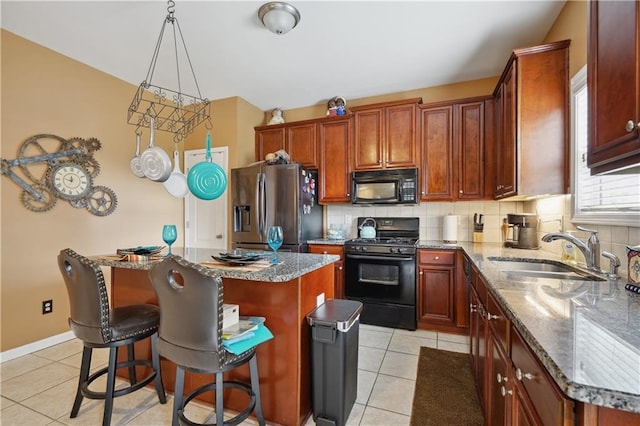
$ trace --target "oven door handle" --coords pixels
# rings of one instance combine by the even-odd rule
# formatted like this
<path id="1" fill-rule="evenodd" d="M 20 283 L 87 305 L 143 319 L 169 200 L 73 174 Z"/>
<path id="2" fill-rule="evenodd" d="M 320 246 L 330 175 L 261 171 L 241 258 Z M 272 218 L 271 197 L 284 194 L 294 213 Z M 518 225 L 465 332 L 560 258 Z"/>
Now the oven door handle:
<path id="1" fill-rule="evenodd" d="M 397 260 L 404 261 L 413 261 L 415 257 L 411 256 L 400 256 L 396 257 L 380 256 L 376 256 L 378 255 L 372 256 L 360 255 L 346 254 L 346 258 L 350 259 L 361 260 L 369 260 L 376 259 L 374 260 L 397 261 Z"/>

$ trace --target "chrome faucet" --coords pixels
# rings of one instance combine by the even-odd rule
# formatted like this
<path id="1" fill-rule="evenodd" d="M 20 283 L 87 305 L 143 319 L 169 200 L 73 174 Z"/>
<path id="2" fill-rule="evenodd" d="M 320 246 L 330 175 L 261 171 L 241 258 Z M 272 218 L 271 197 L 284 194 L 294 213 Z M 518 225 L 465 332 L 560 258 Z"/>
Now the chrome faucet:
<path id="1" fill-rule="evenodd" d="M 597 235 L 598 231 L 584 228 L 579 226 L 576 229 L 586 232 L 590 232 L 591 234 L 586 243 L 577 238 L 572 235 L 564 233 L 551 233 L 545 234 L 542 238 L 542 242 L 551 242 L 560 239 L 566 240 L 574 244 L 584 255 L 586 262 L 587 268 L 601 273 L 600 266 L 600 244 Z"/>

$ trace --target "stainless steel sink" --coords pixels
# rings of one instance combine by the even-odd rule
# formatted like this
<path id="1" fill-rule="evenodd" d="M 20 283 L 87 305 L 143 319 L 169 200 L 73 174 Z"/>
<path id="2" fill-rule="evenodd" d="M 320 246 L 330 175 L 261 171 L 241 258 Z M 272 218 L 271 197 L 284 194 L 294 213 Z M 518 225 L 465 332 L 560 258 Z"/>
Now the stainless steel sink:
<path id="1" fill-rule="evenodd" d="M 508 276 L 519 277 L 535 277 L 557 279 L 593 281 L 605 281 L 605 279 L 595 274 L 555 261 L 543 259 L 524 259 L 501 257 L 488 257 L 488 260 Z"/>

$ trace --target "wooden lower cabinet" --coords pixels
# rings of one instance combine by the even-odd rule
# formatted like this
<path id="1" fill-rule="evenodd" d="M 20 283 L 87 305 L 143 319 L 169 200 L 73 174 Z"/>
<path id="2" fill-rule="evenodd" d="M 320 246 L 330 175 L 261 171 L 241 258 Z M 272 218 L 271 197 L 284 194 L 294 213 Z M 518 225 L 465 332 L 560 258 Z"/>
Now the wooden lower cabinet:
<path id="1" fill-rule="evenodd" d="M 470 299 L 470 326 L 471 364 L 476 380 L 479 397 L 485 416 L 485 424 L 494 426 L 505 425 L 545 425 L 574 426 L 574 403 L 562 393 L 515 328 L 505 315 L 497 301 L 488 290 L 486 283 L 475 267 L 472 267 L 472 285 Z M 594 426 L 598 423 L 584 423 L 590 426 Z"/>
<path id="2" fill-rule="evenodd" d="M 456 264 L 455 260 L 456 252 L 452 250 L 427 250 L 423 249 L 418 251 L 417 305 L 418 327 L 445 331 L 456 332 L 456 304 L 455 300 L 456 280 Z"/>
<path id="3" fill-rule="evenodd" d="M 320 254 L 331 254 L 340 256 L 340 260 L 334 263 L 334 297 L 337 299 L 344 299 L 344 248 L 342 245 L 320 244 L 308 244 L 308 249 L 309 253 Z"/>

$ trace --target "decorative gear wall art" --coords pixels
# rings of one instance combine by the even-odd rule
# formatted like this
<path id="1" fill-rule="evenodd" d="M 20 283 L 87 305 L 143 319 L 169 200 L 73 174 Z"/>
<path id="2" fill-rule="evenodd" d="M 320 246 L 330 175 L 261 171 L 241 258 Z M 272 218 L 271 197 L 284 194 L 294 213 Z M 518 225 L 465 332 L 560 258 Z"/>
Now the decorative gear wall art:
<path id="1" fill-rule="evenodd" d="M 19 147 L 17 159 L 12 160 L 0 159 L 0 174 L 5 175 L 23 189 L 21 199 L 24 206 L 34 212 L 44 212 L 53 208 L 59 198 L 66 201 L 75 208 L 83 208 L 97 216 L 107 216 L 115 211 L 117 204 L 117 198 L 114 191 L 104 186 L 93 186 L 94 178 L 100 173 L 100 166 L 93 156 L 102 146 L 97 138 L 84 139 L 76 137 L 67 140 L 56 135 L 40 134 L 29 138 Z M 13 167 L 18 167 L 21 176 L 14 171 Z"/>

